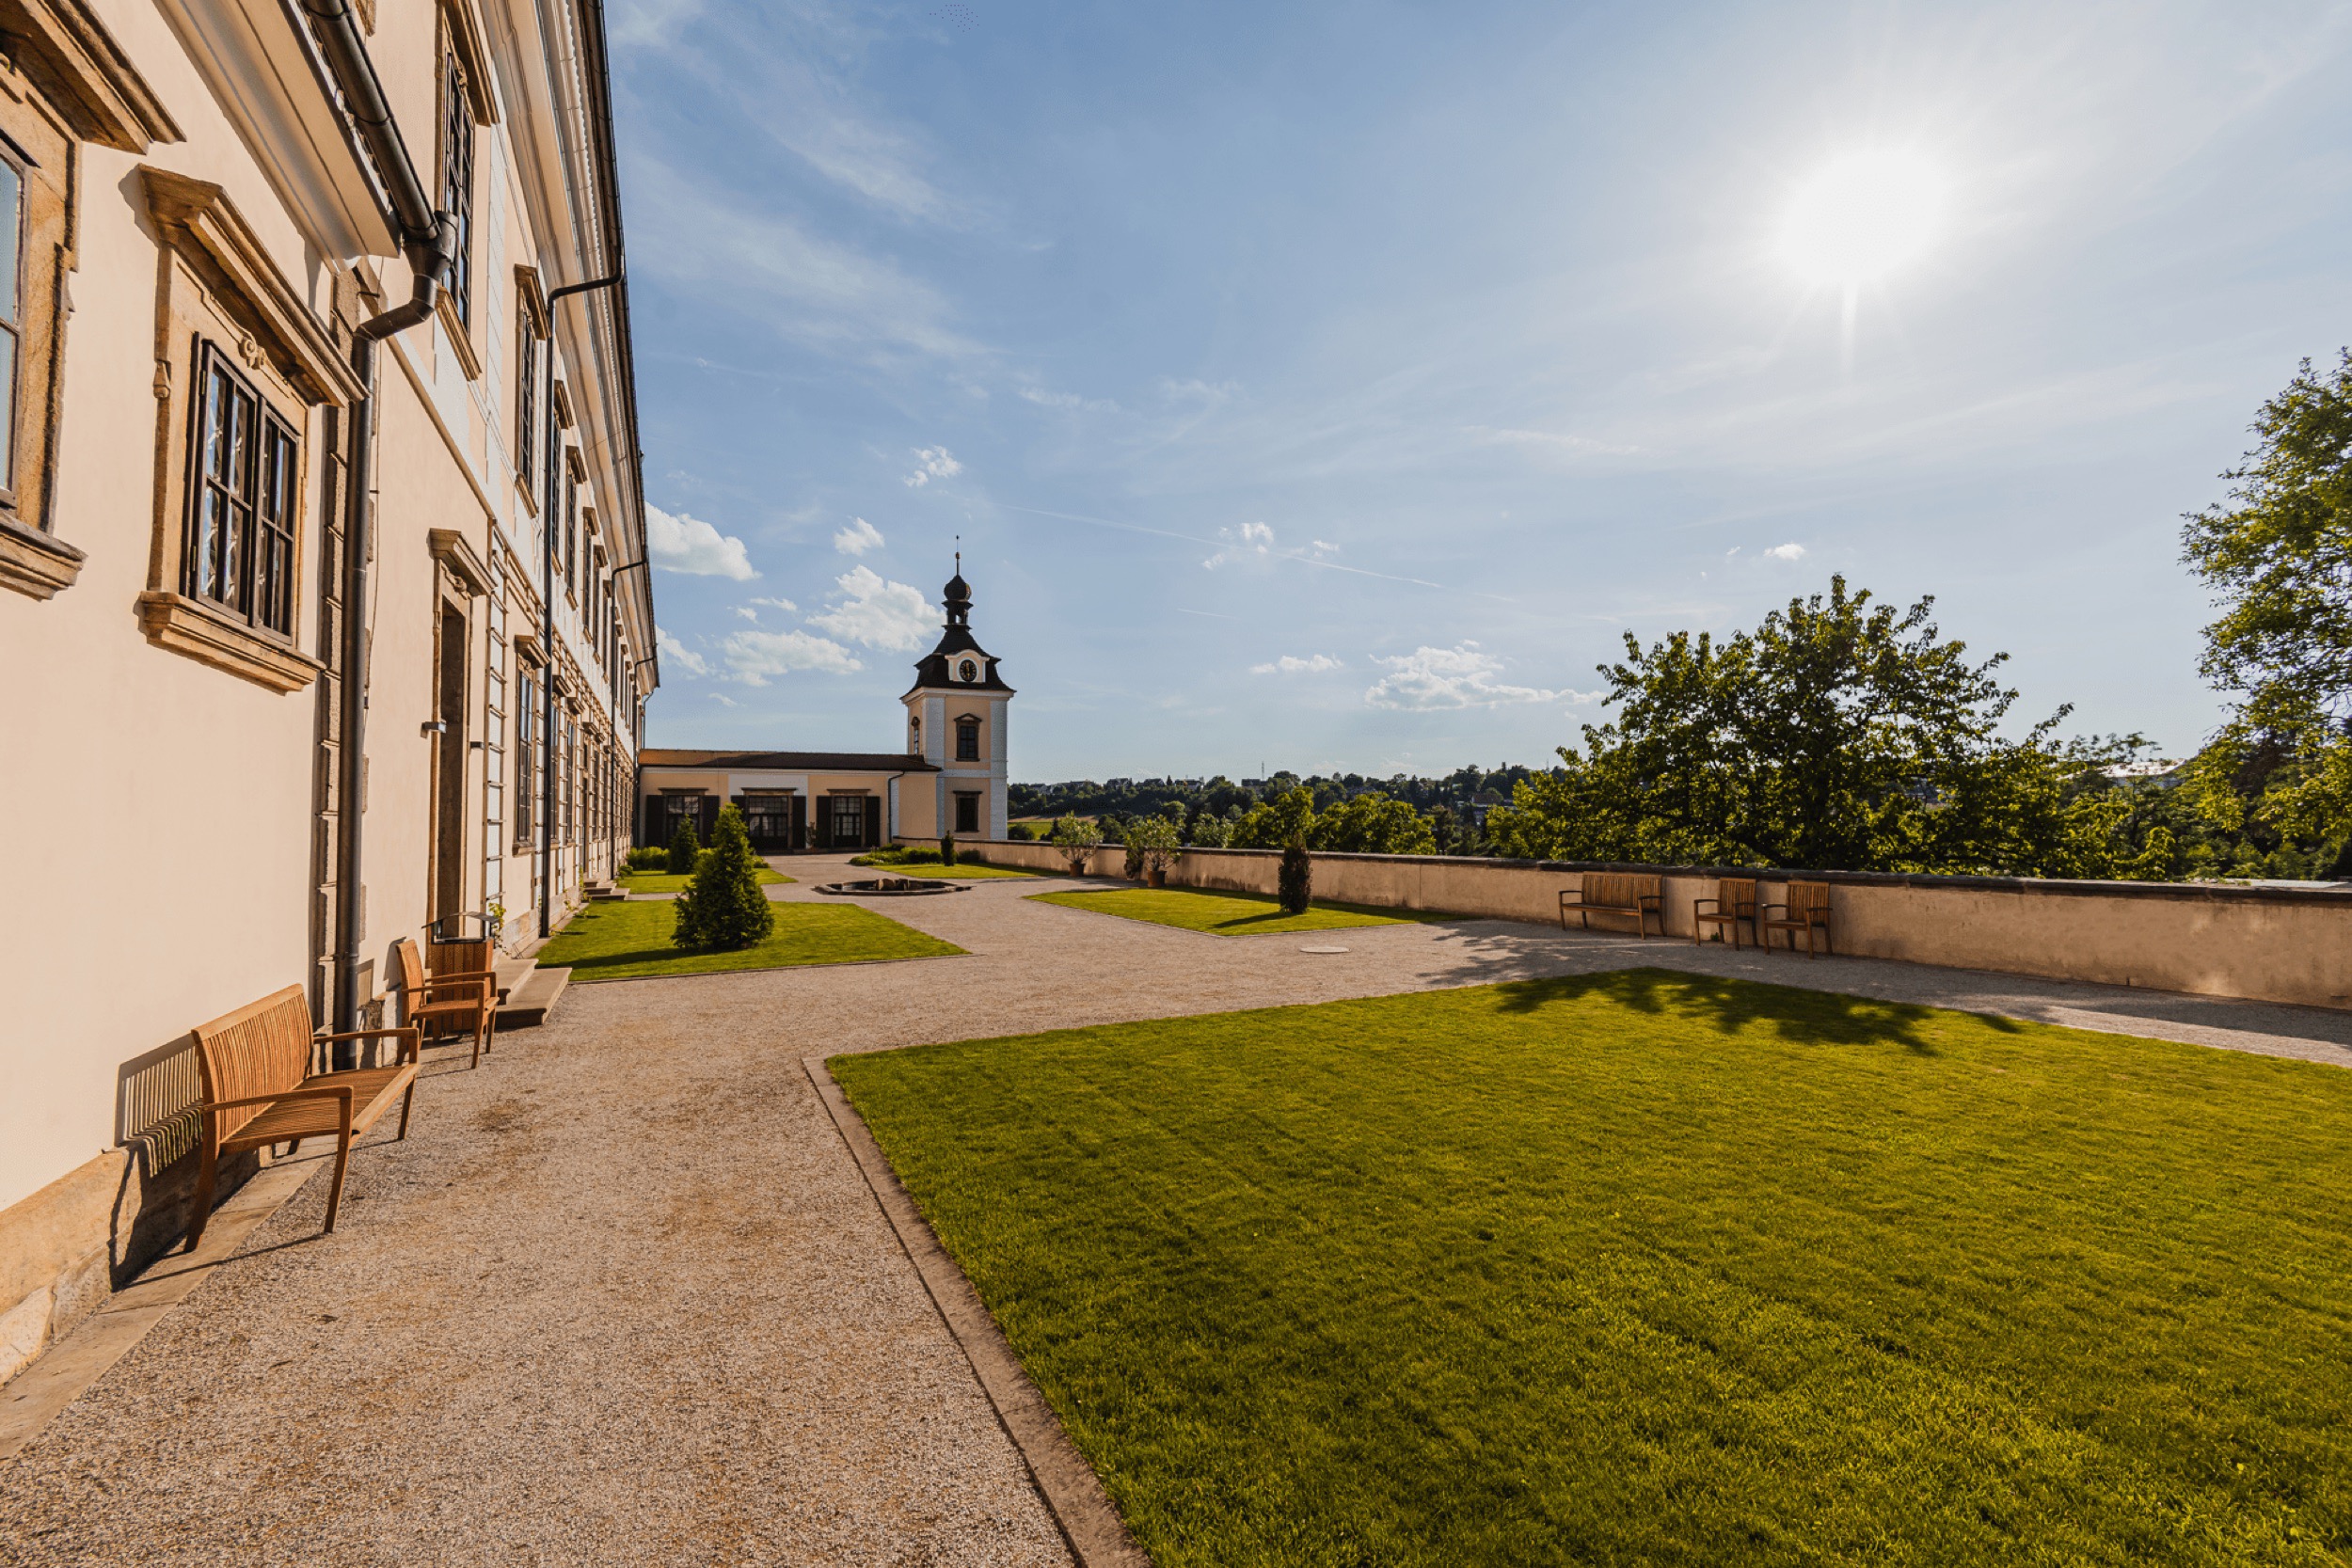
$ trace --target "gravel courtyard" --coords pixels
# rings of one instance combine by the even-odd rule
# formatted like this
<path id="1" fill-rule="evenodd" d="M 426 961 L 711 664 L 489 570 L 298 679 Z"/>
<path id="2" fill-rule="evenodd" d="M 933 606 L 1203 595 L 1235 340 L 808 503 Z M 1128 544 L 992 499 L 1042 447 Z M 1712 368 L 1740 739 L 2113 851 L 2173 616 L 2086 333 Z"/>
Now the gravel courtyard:
<path id="1" fill-rule="evenodd" d="M 389 1121 L 355 1158 L 339 1233 L 317 1239 L 326 1183 L 316 1180 L 0 1472 L 0 1561 L 44 1563 L 1062 1563 L 1069 1560 L 1050 1515 L 802 1069 L 803 1058 L 923 1042 L 1656 964 L 2352 1065 L 2352 1017 L 1848 959 L 1812 961 L 1485 921 L 1226 939 L 1025 901 L 1054 882 L 1005 879 L 961 893 L 870 906 L 968 950 L 968 957 L 576 986 L 548 1026 L 502 1037 L 479 1071 L 429 1062 L 409 1140 L 392 1144 Z M 771 897 L 805 901 L 846 863 L 805 856 Z"/>

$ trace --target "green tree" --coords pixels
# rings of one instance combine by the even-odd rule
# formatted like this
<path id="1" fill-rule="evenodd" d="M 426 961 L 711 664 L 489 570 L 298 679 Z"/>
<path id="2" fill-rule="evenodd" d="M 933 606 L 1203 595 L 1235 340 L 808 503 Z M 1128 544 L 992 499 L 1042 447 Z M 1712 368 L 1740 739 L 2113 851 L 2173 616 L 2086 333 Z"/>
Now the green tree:
<path id="1" fill-rule="evenodd" d="M 1311 895 L 1311 861 L 1302 833 L 1293 836 L 1283 848 L 1278 874 L 1278 894 L 1279 906 L 1286 914 L 1303 914 L 1310 906 Z"/>
<path id="2" fill-rule="evenodd" d="M 1132 820 L 1126 836 L 1130 877 L 1149 873 L 1164 873 L 1182 850 L 1182 836 L 1174 822 L 1157 816 Z"/>
<path id="3" fill-rule="evenodd" d="M 953 833 L 943 834 L 940 842 L 939 852 L 941 863 L 945 867 L 953 867 L 957 863 L 958 850 Z"/>
<path id="4" fill-rule="evenodd" d="M 2352 350 L 2344 350 L 2333 371 L 2320 372 L 2306 359 L 2286 389 L 2263 406 L 2252 426 L 2259 444 L 2224 478 L 2233 483 L 2228 502 L 2186 516 L 2184 558 L 2214 594 L 2220 616 L 2206 628 L 2201 672 L 2217 685 L 2238 694 L 2231 720 L 2199 757 L 2190 784 L 2201 807 L 2218 827 L 2238 829 L 2249 816 L 2282 835 L 2339 845 L 2352 833 Z M 2247 770 L 2265 761 L 2261 786 L 2248 788 Z"/>
<path id="5" fill-rule="evenodd" d="M 1303 842 L 1312 833 L 1315 818 L 1312 791 L 1301 784 L 1283 789 L 1274 800 L 1250 809 L 1235 825 L 1227 842 L 1232 847 L 1283 848 L 1295 838 Z"/>
<path id="6" fill-rule="evenodd" d="M 695 869 L 700 848 L 692 816 L 681 816 L 669 846 L 666 870 L 675 874 L 690 874 Z"/>
<path id="7" fill-rule="evenodd" d="M 766 939 L 774 927 L 774 912 L 756 878 L 760 863 L 752 851 L 741 813 L 732 803 L 721 809 L 709 852 L 701 856 L 688 886 L 676 898 L 674 942 L 680 947 L 706 950 L 733 950 L 752 946 Z"/>
<path id="8" fill-rule="evenodd" d="M 1391 799 L 1380 791 L 1365 791 L 1314 816 L 1309 847 L 1323 851 L 1396 854 L 1434 854 L 1438 851 L 1432 824 L 1405 800 Z"/>
<path id="9" fill-rule="evenodd" d="M 1561 748 L 1561 768 L 1527 779 L 1487 822 L 1497 853 L 1533 858 L 1720 863 L 1818 869 L 1952 871 L 2066 876 L 2106 875 L 2116 807 L 2095 784 L 2114 754 L 2095 745 L 2058 746 L 2049 737 L 2067 709 L 2033 726 L 2021 740 L 2005 739 L 1998 727 L 2017 697 L 1992 675 L 2007 656 L 1972 663 L 1963 642 L 1941 639 L 1928 598 L 1900 612 L 1834 578 L 1829 594 L 1798 600 L 1718 644 L 1707 634 L 1677 633 L 1645 649 L 1629 633 L 1627 662 L 1601 667 L 1615 721 L 1584 729 L 1584 749 Z"/>

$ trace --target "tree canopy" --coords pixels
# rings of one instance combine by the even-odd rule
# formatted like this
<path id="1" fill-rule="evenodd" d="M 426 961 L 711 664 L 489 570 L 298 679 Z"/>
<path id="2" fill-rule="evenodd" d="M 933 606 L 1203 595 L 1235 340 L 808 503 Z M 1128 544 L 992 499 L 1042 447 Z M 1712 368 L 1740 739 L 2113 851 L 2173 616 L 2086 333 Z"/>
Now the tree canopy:
<path id="1" fill-rule="evenodd" d="M 1583 729 L 1583 749 L 1561 748 L 1561 768 L 1523 784 L 1487 827 L 1498 853 L 1536 858 L 1715 863 L 1803 868 L 2077 876 L 2112 874 L 2112 830 L 2123 812 L 2102 771 L 2131 742 L 2054 744 L 2064 708 L 2011 739 L 2000 728 L 2017 695 L 1994 678 L 2006 655 L 1972 661 L 1964 642 L 1942 638 L 1928 597 L 1901 611 L 1834 578 L 1828 594 L 1801 598 L 1719 643 L 1708 634 L 1677 633 L 1646 648 L 1628 633 L 1626 661 L 1601 667 L 1614 721 Z"/>
<path id="2" fill-rule="evenodd" d="M 2352 349 L 2329 372 L 2316 372 L 2307 358 L 2286 388 L 2263 406 L 2252 426 L 2259 444 L 2224 478 L 2233 483 L 2228 502 L 2186 516 L 2184 558 L 2213 592 L 2220 615 L 2206 629 L 2201 672 L 2216 684 L 2238 695 L 2231 720 L 2201 757 L 2195 779 L 2199 801 L 2220 826 L 2236 828 L 2249 813 L 2281 835 L 2335 841 L 2352 833 Z M 2249 769 L 2261 771 L 2259 785 L 2249 790 Z"/>

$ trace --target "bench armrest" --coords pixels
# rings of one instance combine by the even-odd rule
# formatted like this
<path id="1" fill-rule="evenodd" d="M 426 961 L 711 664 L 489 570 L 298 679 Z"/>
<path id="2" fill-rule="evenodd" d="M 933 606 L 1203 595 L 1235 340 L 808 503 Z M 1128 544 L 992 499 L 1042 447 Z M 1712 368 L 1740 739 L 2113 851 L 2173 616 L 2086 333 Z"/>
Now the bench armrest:
<path id="1" fill-rule="evenodd" d="M 1703 897 L 1694 899 L 1693 904 L 1694 914 L 1706 906 L 1717 906 L 1720 911 L 1722 900 L 1718 897 Z"/>
<path id="2" fill-rule="evenodd" d="M 1560 901 L 1565 905 L 1573 895 L 1581 904 L 1583 895 L 1581 888 L 1563 889 L 1559 895 Z"/>
<path id="3" fill-rule="evenodd" d="M 1636 900 L 1637 906 L 1644 909 L 1655 908 L 1661 905 L 1661 895 L 1638 895 Z"/>
<path id="4" fill-rule="evenodd" d="M 325 1044 L 349 1040 L 394 1037 L 401 1037 L 407 1060 L 417 1060 L 421 1048 L 421 1031 L 412 1024 L 393 1028 L 315 1034 L 312 1037 L 312 1044 Z"/>
<path id="5" fill-rule="evenodd" d="M 427 980 L 420 990 L 428 996 L 437 990 L 456 990 L 479 994 L 495 987 L 495 977 L 487 974 L 470 974 L 462 976 Z"/>

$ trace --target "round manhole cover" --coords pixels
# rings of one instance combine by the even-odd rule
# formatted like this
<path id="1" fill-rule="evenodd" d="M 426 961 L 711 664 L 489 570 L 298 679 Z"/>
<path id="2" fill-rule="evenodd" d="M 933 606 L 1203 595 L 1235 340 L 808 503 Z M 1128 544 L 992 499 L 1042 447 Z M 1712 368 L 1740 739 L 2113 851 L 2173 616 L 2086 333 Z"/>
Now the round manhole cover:
<path id="1" fill-rule="evenodd" d="M 1350 949 L 1338 945 L 1308 945 L 1301 947 L 1300 951 L 1306 954 L 1327 955 L 1347 953 Z"/>

